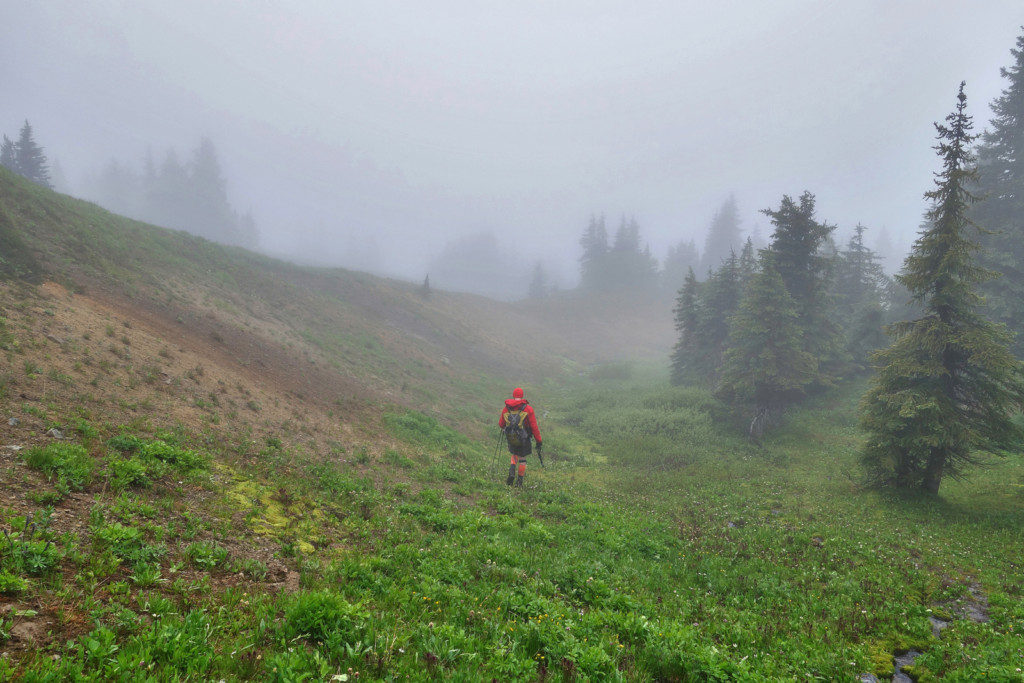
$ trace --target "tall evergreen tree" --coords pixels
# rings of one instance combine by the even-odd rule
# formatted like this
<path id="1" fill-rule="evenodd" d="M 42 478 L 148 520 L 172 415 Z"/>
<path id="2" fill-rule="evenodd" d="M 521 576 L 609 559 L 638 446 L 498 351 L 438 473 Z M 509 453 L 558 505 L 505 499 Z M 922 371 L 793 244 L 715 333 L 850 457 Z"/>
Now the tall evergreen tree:
<path id="1" fill-rule="evenodd" d="M 742 248 L 741 242 L 738 210 L 735 197 L 731 195 L 723 203 L 712 219 L 706 239 L 702 257 L 702 268 L 705 272 L 709 270 L 718 268 L 721 263 L 728 258 L 730 253 Z"/>
<path id="2" fill-rule="evenodd" d="M 729 337 L 729 320 L 736 312 L 740 297 L 741 290 L 738 258 L 732 252 L 718 269 L 710 273 L 708 278 L 701 288 L 693 336 L 694 352 L 693 368 L 708 376 L 713 377 L 718 374 Z"/>
<path id="3" fill-rule="evenodd" d="M 982 199 L 971 210 L 972 218 L 991 232 L 981 235 L 982 252 L 980 259 L 983 265 L 1003 274 L 982 284 L 991 317 L 1008 325 L 1017 335 L 1015 347 L 1018 356 L 1024 356 L 1024 35 L 1020 35 L 1012 52 L 1013 63 L 999 72 L 1009 82 L 1001 95 L 991 105 L 994 115 L 978 149 L 978 193 Z"/>
<path id="4" fill-rule="evenodd" d="M 192 223 L 188 229 L 207 238 L 224 243 L 240 244 L 236 226 L 236 221 L 227 196 L 227 184 L 222 172 L 220 163 L 215 147 L 209 138 L 203 137 L 194 152 L 188 171 L 188 186 L 190 214 L 187 219 Z"/>
<path id="5" fill-rule="evenodd" d="M 18 173 L 17 160 L 14 143 L 7 135 L 3 135 L 0 144 L 0 165 L 16 173 Z"/>
<path id="6" fill-rule="evenodd" d="M 818 380 L 824 383 L 831 381 L 840 362 L 839 330 L 829 314 L 828 285 L 831 274 L 831 258 L 824 250 L 828 248 L 829 239 L 834 227 L 817 221 L 814 216 L 815 200 L 813 193 L 804 192 L 796 203 L 789 195 L 784 195 L 778 209 L 766 209 L 761 212 L 770 217 L 775 227 L 769 247 L 772 257 L 772 263 L 797 307 L 798 319 L 803 331 L 804 349 L 818 358 L 822 373 Z"/>
<path id="7" fill-rule="evenodd" d="M 943 476 L 961 476 L 977 459 L 977 452 L 998 453 L 1021 443 L 1024 432 L 1011 418 L 1024 404 L 1024 367 L 1009 351 L 1010 336 L 1005 328 L 989 322 L 978 312 L 982 301 L 976 289 L 991 273 L 975 263 L 979 245 L 968 236 L 967 208 L 976 197 L 967 189 L 975 177 L 969 146 L 973 139 L 971 118 L 966 113 L 966 96 L 961 82 L 955 111 L 936 127 L 942 169 L 926 197 L 931 203 L 927 229 L 919 236 L 898 278 L 924 310 L 923 317 L 891 326 L 896 341 L 875 356 L 880 370 L 862 404 L 862 425 L 870 434 L 861 458 L 877 482 L 938 493 Z"/>
<path id="8" fill-rule="evenodd" d="M 663 288 L 671 292 L 677 292 L 684 282 L 688 271 L 699 267 L 699 255 L 694 241 L 683 239 L 676 246 L 670 247 L 662 265 L 661 278 Z"/>
<path id="9" fill-rule="evenodd" d="M 677 341 L 671 357 L 671 380 L 673 384 L 681 384 L 688 378 L 693 367 L 696 350 L 696 333 L 698 321 L 699 290 L 700 285 L 697 281 L 692 268 L 689 268 L 685 277 L 684 282 L 678 293 L 674 309 L 674 321 L 677 334 Z"/>
<path id="10" fill-rule="evenodd" d="M 42 147 L 36 143 L 30 123 L 26 120 L 20 131 L 18 139 L 14 144 L 16 171 L 29 180 L 45 187 L 51 187 L 48 163 Z"/>
<path id="11" fill-rule="evenodd" d="M 593 291 L 600 290 L 604 287 L 604 275 L 603 270 L 609 249 L 607 232 L 603 215 L 599 218 L 592 215 L 588 226 L 581 237 L 580 242 L 583 252 L 580 258 L 581 270 L 581 289 Z"/>
<path id="12" fill-rule="evenodd" d="M 738 267 L 739 277 L 741 288 L 746 287 L 757 272 L 759 267 L 756 253 L 754 243 L 751 237 L 748 237 L 739 256 Z"/>
<path id="13" fill-rule="evenodd" d="M 837 319 L 846 334 L 846 347 L 851 357 L 860 369 L 865 368 L 870 354 L 885 344 L 884 326 L 885 322 L 885 312 L 891 308 L 894 291 L 892 281 L 885 273 L 880 263 L 880 256 L 866 246 L 864 236 L 866 229 L 862 224 L 857 224 L 846 248 L 838 254 L 835 263 L 835 276 L 833 286 L 833 300 Z"/>
<path id="14" fill-rule="evenodd" d="M 719 394 L 735 402 L 753 402 L 758 411 L 775 412 L 801 397 L 806 389 L 817 377 L 817 358 L 802 348 L 802 333 L 797 304 L 787 291 L 782 278 L 774 266 L 769 251 L 759 272 L 753 275 L 730 325 L 729 347 L 724 356 Z"/>

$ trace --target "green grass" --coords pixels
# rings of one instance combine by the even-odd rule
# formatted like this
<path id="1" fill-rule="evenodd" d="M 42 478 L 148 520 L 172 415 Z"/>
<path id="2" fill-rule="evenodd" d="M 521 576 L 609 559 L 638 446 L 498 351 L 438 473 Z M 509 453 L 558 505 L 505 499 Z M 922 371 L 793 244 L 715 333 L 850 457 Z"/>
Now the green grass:
<path id="1" fill-rule="evenodd" d="M 794 412 L 761 451 L 734 437 L 721 406 L 702 391 L 604 380 L 569 386 L 549 404 L 561 419 L 544 424 L 552 444 L 566 451 L 588 448 L 586 456 L 555 458 L 546 470 L 531 466 L 526 490 L 511 492 L 490 474 L 493 452 L 422 414 L 396 410 L 385 420 L 394 435 L 423 455 L 426 475 L 416 488 L 375 484 L 324 463 L 296 469 L 276 480 L 288 491 L 273 495 L 282 509 L 315 514 L 324 538 L 345 538 L 299 555 L 299 593 L 220 587 L 201 579 L 243 569 L 215 540 L 187 540 L 186 519 L 150 517 L 145 526 L 110 520 L 116 509 L 129 516 L 145 511 L 147 490 L 122 495 L 93 517 L 92 542 L 78 551 L 57 541 L 52 546 L 98 576 L 126 576 L 119 598 L 80 597 L 94 606 L 94 630 L 18 663 L 20 673 L 125 677 L 132 661 L 146 661 L 147 675 L 165 678 L 325 678 L 357 670 L 364 678 L 533 680 L 544 676 L 626 680 L 849 679 L 862 672 L 888 673 L 893 652 L 913 646 L 924 651 L 914 670 L 919 676 L 1017 679 L 1024 645 L 1021 573 L 1021 458 L 1008 458 L 966 482 L 950 483 L 939 500 L 907 498 L 860 488 L 855 461 L 860 438 L 853 421 L 856 387 L 818 398 L 817 407 Z M 955 618 L 940 640 L 931 637 L 928 614 L 951 615 L 973 581 L 989 596 L 992 621 L 983 625 Z M 15 594 L 34 590 L 36 577 L 11 561 L 6 580 Z M 448 498 L 443 467 L 454 460 L 459 483 L 473 492 L 472 498 Z M 141 453 L 152 439 L 123 436 L 109 442 L 117 452 Z M 622 410 L 607 418 L 590 409 L 596 398 L 615 395 Z M 659 449 L 688 440 L 684 457 L 666 458 Z M 631 426 L 639 422 L 650 430 L 653 447 Z M 266 567 L 251 566 L 253 581 L 266 581 Z M 294 546 L 283 531 L 282 557 Z M 149 620 L 131 618 L 144 603 Z M 198 523 L 197 533 L 211 534 L 209 523 Z"/>

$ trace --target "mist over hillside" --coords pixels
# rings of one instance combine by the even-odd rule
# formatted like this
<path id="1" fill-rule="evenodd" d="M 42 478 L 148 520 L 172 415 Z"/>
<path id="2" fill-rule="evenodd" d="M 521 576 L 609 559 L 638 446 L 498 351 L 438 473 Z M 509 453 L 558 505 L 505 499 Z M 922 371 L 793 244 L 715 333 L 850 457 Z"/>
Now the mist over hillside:
<path id="1" fill-rule="evenodd" d="M 384 3 L 315 3 L 293 8 L 200 2 L 123 4 L 107 0 L 92 3 L 15 1 L 7 4 L 0 58 L 9 65 L 0 112 L 0 130 L 11 134 L 28 118 L 71 193 L 101 201 L 88 182 L 112 163 L 137 167 L 150 149 L 157 165 L 172 147 L 183 161 L 203 136 L 216 145 L 232 208 L 258 224 L 261 250 L 297 261 L 361 269 L 420 282 L 448 245 L 481 232 L 522 241 L 525 262 L 543 260 L 566 288 L 578 281 L 579 236 L 593 213 L 635 216 L 659 262 L 683 239 L 701 246 L 720 202 L 734 193 L 745 233 L 769 228 L 759 213 L 785 193 L 815 192 L 823 216 L 848 231 L 858 222 L 887 233 L 893 253 L 904 254 L 920 223 L 919 196 L 931 166 L 927 125 L 943 113 L 939 103 L 952 82 L 967 79 L 979 108 L 999 94 L 999 67 L 1024 16 L 1015 1 L 906 7 L 881 19 L 873 5 L 818 6 L 796 0 L 761 8 L 645 5 L 639 10 L 572 2 L 550 7 L 469 8 L 449 3 L 418 9 Z M 458 288 L 492 292 L 490 284 L 459 281 Z"/>

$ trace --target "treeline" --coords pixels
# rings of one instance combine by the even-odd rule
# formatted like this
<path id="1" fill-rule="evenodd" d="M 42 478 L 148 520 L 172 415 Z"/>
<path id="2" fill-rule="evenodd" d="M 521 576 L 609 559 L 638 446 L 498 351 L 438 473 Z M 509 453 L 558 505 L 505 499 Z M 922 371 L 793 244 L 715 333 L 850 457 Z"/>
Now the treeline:
<path id="1" fill-rule="evenodd" d="M 765 210 L 775 228 L 768 247 L 756 251 L 749 242 L 738 256 L 732 252 L 703 284 L 690 271 L 676 299 L 675 322 L 680 335 L 672 356 L 672 381 L 711 381 L 720 397 L 755 414 L 750 432 L 810 393 L 866 369 L 870 361 L 876 372 L 861 405 L 861 424 L 867 435 L 861 458 L 872 483 L 937 493 L 944 476 L 959 477 L 986 455 L 1004 455 L 1024 448 L 1024 363 L 1011 351 L 1024 319 L 1024 279 L 1024 35 L 1013 52 L 1016 64 L 1001 72 L 1011 83 L 992 107 L 996 117 L 978 147 L 961 82 L 955 110 L 936 129 L 941 169 L 926 197 L 929 205 L 920 234 L 895 281 L 885 275 L 877 254 L 864 246 L 864 227 L 859 225 L 844 249 L 833 247 L 834 227 L 816 219 L 814 196 L 806 192 L 797 200 L 785 195 L 778 208 Z"/>
<path id="2" fill-rule="evenodd" d="M 237 212 L 228 201 L 227 185 L 214 144 L 204 136 L 187 161 L 182 162 L 176 150 L 170 148 L 158 165 L 148 152 L 142 161 L 140 170 L 113 159 L 103 169 L 85 180 L 84 195 L 110 210 L 158 225 L 184 230 L 217 242 L 248 247 L 256 246 L 259 240 L 258 229 L 250 212 Z"/>
<path id="3" fill-rule="evenodd" d="M 897 287 L 880 266 L 879 256 L 865 245 L 865 227 L 858 224 L 845 248 L 836 248 L 832 236 L 836 227 L 816 219 L 814 195 L 806 192 L 796 200 L 784 195 L 778 208 L 764 210 L 775 229 L 767 248 L 757 249 L 749 238 L 738 254 L 733 251 L 700 283 L 691 269 L 676 299 L 675 322 L 679 337 L 672 356 L 673 382 L 701 381 L 715 383 L 720 394 L 737 404 L 752 404 L 756 411 L 770 416 L 814 388 L 828 386 L 841 377 L 865 370 L 870 353 L 884 344 L 883 325 L 897 314 Z"/>
<path id="4" fill-rule="evenodd" d="M 15 141 L 4 134 L 0 143 L 0 165 L 36 183 L 48 188 L 53 188 L 48 161 L 43 148 L 35 141 L 32 127 L 26 119 Z"/>
<path id="5" fill-rule="evenodd" d="M 692 238 L 684 238 L 669 248 L 661 263 L 652 255 L 649 246 L 641 241 L 639 223 L 633 218 L 623 217 L 613 236 L 609 234 L 604 216 L 592 216 L 580 239 L 582 254 L 580 261 L 580 290 L 586 293 L 601 293 L 619 291 L 635 294 L 675 293 L 683 283 L 689 271 L 708 273 L 719 264 L 720 259 L 743 245 L 735 197 L 730 196 L 712 218 L 702 254 Z"/>

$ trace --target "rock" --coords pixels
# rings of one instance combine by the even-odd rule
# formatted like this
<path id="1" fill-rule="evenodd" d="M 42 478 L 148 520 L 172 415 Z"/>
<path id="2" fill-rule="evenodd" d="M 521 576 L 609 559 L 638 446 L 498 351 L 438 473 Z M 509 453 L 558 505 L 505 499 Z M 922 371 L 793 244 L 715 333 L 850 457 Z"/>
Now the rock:
<path id="1" fill-rule="evenodd" d="M 874 674 L 868 673 L 862 673 L 858 678 L 858 683 L 879 683 L 878 678 Z"/>
<path id="2" fill-rule="evenodd" d="M 64 340 L 51 334 L 46 334 L 46 338 L 51 341 L 59 345 L 63 346 L 65 342 Z"/>
<path id="3" fill-rule="evenodd" d="M 937 638 L 941 638 L 941 632 L 950 625 L 948 621 L 933 616 L 929 616 L 929 623 L 930 621 L 933 636 Z"/>
<path id="4" fill-rule="evenodd" d="M 915 660 L 923 654 L 919 651 L 914 650 L 910 650 L 903 653 L 897 654 L 894 658 L 894 668 L 895 672 L 892 680 L 895 683 L 898 681 L 902 683 L 913 683 L 913 679 L 903 673 L 903 669 L 914 664 Z"/>
<path id="5" fill-rule="evenodd" d="M 970 600 L 966 607 L 966 617 L 977 623 L 987 623 L 990 618 L 988 612 L 988 598 L 982 593 L 981 588 L 978 584 L 972 583 L 968 589 Z"/>
<path id="6" fill-rule="evenodd" d="M 55 439 L 63 439 L 64 435 L 62 431 L 56 428 L 51 428 L 46 434 L 51 437 Z"/>
<path id="7" fill-rule="evenodd" d="M 9 426 L 17 426 L 21 423 L 19 419 L 15 417 L 11 417 L 8 421 Z"/>
<path id="8" fill-rule="evenodd" d="M 24 447 L 20 445 L 5 445 L 4 448 L 13 452 L 16 453 L 23 449 Z"/>

